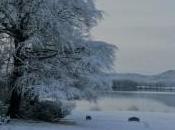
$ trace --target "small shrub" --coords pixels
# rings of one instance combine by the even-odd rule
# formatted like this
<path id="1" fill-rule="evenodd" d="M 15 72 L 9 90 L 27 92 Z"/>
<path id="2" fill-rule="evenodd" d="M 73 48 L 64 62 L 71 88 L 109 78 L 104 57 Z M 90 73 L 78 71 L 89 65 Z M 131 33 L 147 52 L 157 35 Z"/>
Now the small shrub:
<path id="1" fill-rule="evenodd" d="M 70 114 L 71 110 L 72 110 L 74 105 L 71 103 L 54 102 L 52 101 L 39 101 L 33 104 L 32 102 L 32 106 L 30 103 L 27 103 L 25 106 L 24 104 L 21 110 L 22 110 L 22 115 L 26 115 L 24 116 L 30 119 L 39 120 L 40 120 L 48 122 L 58 121 L 59 120 Z"/>

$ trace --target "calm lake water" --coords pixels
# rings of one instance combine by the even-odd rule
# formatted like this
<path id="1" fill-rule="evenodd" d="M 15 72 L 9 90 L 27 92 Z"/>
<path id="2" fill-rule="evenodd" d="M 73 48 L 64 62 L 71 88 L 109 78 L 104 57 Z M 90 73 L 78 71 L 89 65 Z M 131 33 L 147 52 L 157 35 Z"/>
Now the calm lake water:
<path id="1" fill-rule="evenodd" d="M 129 111 L 136 111 L 155 112 L 175 112 L 175 92 L 140 92 L 136 91 L 138 92 L 105 92 L 96 102 L 78 101 L 76 110 L 85 111 Z"/>

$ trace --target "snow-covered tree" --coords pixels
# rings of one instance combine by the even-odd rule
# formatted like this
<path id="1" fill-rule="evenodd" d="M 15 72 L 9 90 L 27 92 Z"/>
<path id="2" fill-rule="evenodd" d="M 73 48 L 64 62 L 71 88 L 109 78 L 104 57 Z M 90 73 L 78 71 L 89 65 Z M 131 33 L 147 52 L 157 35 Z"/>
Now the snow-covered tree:
<path id="1" fill-rule="evenodd" d="M 40 97 L 40 99 L 49 98 L 60 100 L 64 99 L 68 100 L 84 98 L 90 99 L 94 96 L 95 90 L 98 90 L 102 86 L 106 87 L 109 85 L 99 85 L 105 81 L 98 76 L 112 67 L 115 54 L 115 47 L 104 42 L 100 42 L 90 41 L 89 30 L 96 25 L 98 21 L 102 16 L 101 12 L 95 6 L 93 0 L 0 0 L 0 29 L 1 49 L 0 53 L 3 53 L 4 57 L 0 56 L 1 60 L 3 61 L 1 70 L 6 76 L 10 75 L 8 79 L 8 87 L 11 96 L 10 99 L 10 105 L 8 113 L 11 117 L 17 117 L 20 108 L 21 98 L 25 96 L 29 97 L 33 97 L 36 95 Z"/>

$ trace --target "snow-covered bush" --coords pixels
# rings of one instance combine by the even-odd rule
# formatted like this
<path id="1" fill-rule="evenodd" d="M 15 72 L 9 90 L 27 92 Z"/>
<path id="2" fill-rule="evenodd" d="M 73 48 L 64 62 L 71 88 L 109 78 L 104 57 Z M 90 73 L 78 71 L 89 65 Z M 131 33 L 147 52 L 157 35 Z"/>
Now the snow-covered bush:
<path id="1" fill-rule="evenodd" d="M 70 102 L 66 101 L 59 101 L 55 102 L 55 101 L 44 100 L 42 101 L 28 102 L 24 102 L 22 106 L 21 104 L 20 113 L 23 115 L 25 115 L 24 118 L 37 120 L 48 121 L 55 122 L 53 121 L 58 121 L 62 118 L 63 118 L 67 115 L 69 115 L 71 111 L 74 107 L 74 104 Z"/>

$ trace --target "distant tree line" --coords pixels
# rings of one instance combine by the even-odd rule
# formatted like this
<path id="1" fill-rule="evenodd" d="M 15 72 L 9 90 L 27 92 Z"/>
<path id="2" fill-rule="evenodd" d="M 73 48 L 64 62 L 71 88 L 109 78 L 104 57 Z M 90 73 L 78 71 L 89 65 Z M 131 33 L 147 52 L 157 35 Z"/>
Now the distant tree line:
<path id="1" fill-rule="evenodd" d="M 126 80 L 125 79 L 121 80 L 113 80 L 112 83 L 112 89 L 115 91 L 175 91 L 174 86 L 170 84 L 162 82 L 138 82 L 130 80 Z"/>

